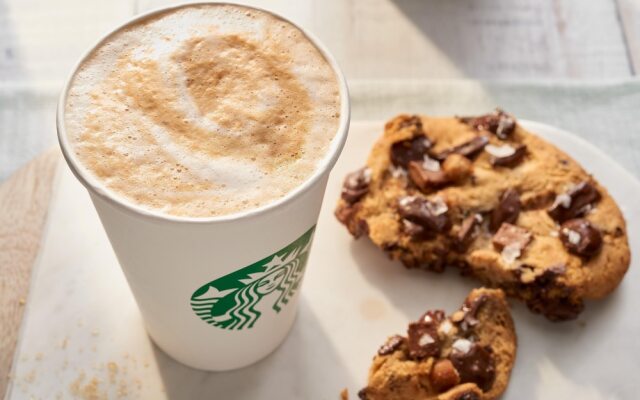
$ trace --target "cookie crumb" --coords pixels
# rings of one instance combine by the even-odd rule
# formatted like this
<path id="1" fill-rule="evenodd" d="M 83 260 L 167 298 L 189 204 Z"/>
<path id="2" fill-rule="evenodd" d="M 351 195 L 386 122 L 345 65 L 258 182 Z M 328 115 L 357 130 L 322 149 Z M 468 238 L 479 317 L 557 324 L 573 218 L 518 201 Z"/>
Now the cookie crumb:
<path id="1" fill-rule="evenodd" d="M 32 369 L 25 377 L 24 375 L 23 381 L 30 384 L 31 383 L 35 382 L 36 378 L 36 373 L 35 369 Z"/>
<path id="2" fill-rule="evenodd" d="M 118 374 L 118 365 L 114 362 L 109 362 L 107 365 L 108 370 L 109 374 L 109 380 L 111 383 L 115 383 L 115 379 L 117 374 Z"/>

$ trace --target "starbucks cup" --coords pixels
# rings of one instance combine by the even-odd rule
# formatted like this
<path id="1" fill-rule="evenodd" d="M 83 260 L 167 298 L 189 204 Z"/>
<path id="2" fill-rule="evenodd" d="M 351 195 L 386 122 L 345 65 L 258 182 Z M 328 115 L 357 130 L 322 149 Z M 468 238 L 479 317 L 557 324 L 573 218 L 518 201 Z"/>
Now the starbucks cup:
<path id="1" fill-rule="evenodd" d="M 282 198 L 265 206 L 240 213 L 208 218 L 191 218 L 166 215 L 146 210 L 109 191 L 82 166 L 70 146 L 65 130 L 64 106 L 73 73 L 62 92 L 57 112 L 57 129 L 61 149 L 71 170 L 88 191 L 144 319 L 148 333 L 157 345 L 176 360 L 194 368 L 218 371 L 239 368 L 254 363 L 270 353 L 283 342 L 295 319 L 302 282 L 328 177 L 344 145 L 348 130 L 350 111 L 346 82 L 334 59 L 315 38 L 298 27 L 319 50 L 334 70 L 340 87 L 341 115 L 338 129 L 326 154 L 313 174 L 302 184 Z M 172 7 L 141 15 L 119 29 L 156 13 L 167 11 Z M 87 56 L 90 50 L 77 65 L 76 70 Z M 108 39 L 108 34 L 96 46 Z"/>

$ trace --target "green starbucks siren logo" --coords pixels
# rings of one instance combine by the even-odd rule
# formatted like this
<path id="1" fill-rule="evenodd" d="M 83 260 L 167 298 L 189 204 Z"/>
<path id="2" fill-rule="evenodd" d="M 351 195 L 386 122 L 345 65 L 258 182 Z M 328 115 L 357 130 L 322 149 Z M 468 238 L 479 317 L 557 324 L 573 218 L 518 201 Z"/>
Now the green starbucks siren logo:
<path id="1" fill-rule="evenodd" d="M 236 330 L 247 328 L 252 328 L 262 313 L 255 308 L 262 301 L 269 302 L 273 301 L 272 308 L 275 312 L 279 312 L 288 302 L 298 288 L 308 259 L 309 251 L 315 225 L 292 243 L 273 254 L 248 266 L 212 281 L 197 289 L 191 297 L 190 302 L 192 308 L 196 315 L 209 324 L 223 329 Z"/>

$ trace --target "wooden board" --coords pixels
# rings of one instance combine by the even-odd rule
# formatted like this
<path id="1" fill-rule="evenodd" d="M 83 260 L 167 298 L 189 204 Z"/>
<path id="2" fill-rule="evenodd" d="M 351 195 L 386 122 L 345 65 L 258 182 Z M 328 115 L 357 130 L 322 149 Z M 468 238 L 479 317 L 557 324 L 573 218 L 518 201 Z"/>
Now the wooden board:
<path id="1" fill-rule="evenodd" d="M 46 152 L 19 171 L 0 187 L 0 322 L 0 384 L 0 394 L 5 393 L 17 338 L 30 282 L 31 269 L 37 254 L 52 188 L 55 169 L 61 158 L 59 150 L 55 148 Z"/>

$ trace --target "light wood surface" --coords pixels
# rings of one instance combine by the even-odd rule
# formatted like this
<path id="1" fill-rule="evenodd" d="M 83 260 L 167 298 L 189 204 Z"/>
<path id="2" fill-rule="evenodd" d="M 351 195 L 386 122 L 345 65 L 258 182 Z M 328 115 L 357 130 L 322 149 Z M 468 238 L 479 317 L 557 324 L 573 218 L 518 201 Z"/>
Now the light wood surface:
<path id="1" fill-rule="evenodd" d="M 0 360 L 0 394 L 5 392 L 20 324 L 28 292 L 32 266 L 36 257 L 53 185 L 55 166 L 60 162 L 60 151 L 55 148 L 44 153 L 16 173 L 0 187 Z"/>
<path id="2" fill-rule="evenodd" d="M 634 76 L 640 72 L 640 0 L 617 0 L 619 17 L 623 31 L 629 58 L 630 69 Z"/>
<path id="3" fill-rule="evenodd" d="M 335 55 L 350 80 L 367 79 L 481 78 L 488 79 L 581 79 L 626 78 L 636 75 L 640 68 L 640 0 L 464 0 L 448 1 L 422 0 L 246 0 L 245 3 L 268 8 L 285 15 L 315 33 Z M 37 253 L 58 157 L 56 151 L 49 151 L 14 173 L 31 158 L 55 144 L 54 110 L 57 94 L 75 61 L 86 49 L 113 26 L 140 12 L 176 2 L 168 0 L 113 0 L 109 1 L 69 0 L 0 0 L 0 183 L 0 229 L 0 394 L 4 393 L 23 308 L 21 300 L 26 298 L 31 268 Z"/>

